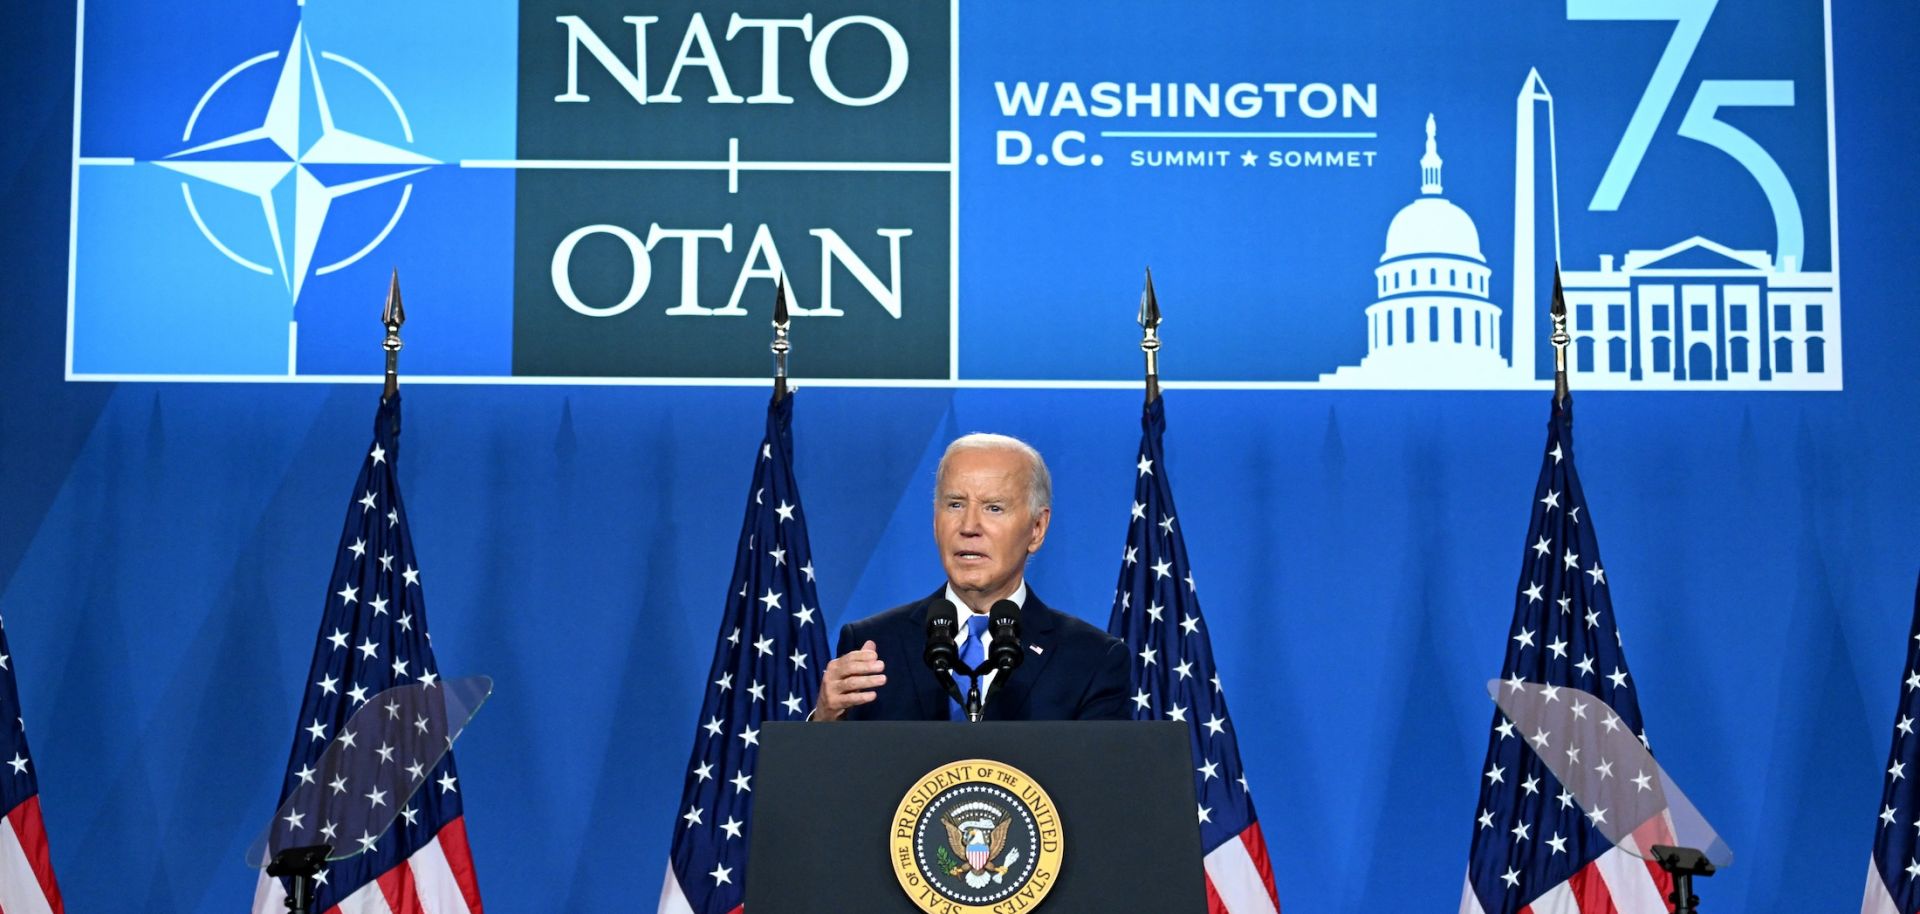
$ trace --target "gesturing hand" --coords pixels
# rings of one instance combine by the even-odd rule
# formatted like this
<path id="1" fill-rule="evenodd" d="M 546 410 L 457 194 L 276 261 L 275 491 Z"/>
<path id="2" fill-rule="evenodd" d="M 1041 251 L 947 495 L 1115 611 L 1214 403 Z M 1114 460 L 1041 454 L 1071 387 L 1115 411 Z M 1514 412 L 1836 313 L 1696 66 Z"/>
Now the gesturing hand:
<path id="1" fill-rule="evenodd" d="M 874 700 L 877 696 L 874 690 L 885 684 L 884 662 L 878 659 L 875 642 L 869 640 L 861 647 L 829 662 L 823 674 L 820 700 L 809 719 L 818 721 L 843 719 L 848 709 Z"/>

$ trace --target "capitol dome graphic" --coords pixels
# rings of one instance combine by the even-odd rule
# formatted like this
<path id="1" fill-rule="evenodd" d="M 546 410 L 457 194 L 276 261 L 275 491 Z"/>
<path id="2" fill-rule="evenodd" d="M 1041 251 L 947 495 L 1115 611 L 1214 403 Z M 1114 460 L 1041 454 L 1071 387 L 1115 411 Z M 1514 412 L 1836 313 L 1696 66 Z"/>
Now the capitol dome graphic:
<path id="1" fill-rule="evenodd" d="M 1419 195 L 1392 218 L 1374 275 L 1376 300 L 1365 309 L 1368 353 L 1359 365 L 1343 367 L 1321 379 L 1357 387 L 1511 387 L 1515 374 L 1501 354 L 1502 309 L 1488 298 L 1491 270 L 1481 249 L 1479 232 L 1470 214 L 1445 197 L 1435 118 L 1428 114 Z"/>

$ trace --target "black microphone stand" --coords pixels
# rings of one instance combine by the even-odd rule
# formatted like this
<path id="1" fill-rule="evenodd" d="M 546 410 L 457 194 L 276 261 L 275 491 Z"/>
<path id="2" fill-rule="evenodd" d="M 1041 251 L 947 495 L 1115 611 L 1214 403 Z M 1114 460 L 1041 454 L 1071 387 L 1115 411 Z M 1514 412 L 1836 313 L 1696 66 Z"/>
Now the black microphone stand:
<path id="1" fill-rule="evenodd" d="M 997 670 L 1003 670 L 1007 668 L 989 659 L 978 667 L 972 667 L 962 661 L 954 661 L 950 670 L 940 670 L 935 672 L 950 698 L 962 706 L 968 722 L 978 722 L 982 720 L 984 709 L 984 701 L 979 684 L 982 677 Z M 963 697 L 955 678 L 955 673 L 969 677 L 969 685 Z"/>
<path id="2" fill-rule="evenodd" d="M 1018 663 L 1020 657 L 1018 653 L 1009 652 L 1011 656 L 1011 663 L 1008 654 L 987 657 L 979 667 L 959 670 L 970 677 L 968 690 L 963 704 L 969 722 L 978 722 L 982 719 L 984 700 L 997 693 L 1005 678 Z M 1002 673 L 1001 678 L 995 682 L 988 695 L 983 698 L 979 684 L 982 678 L 993 672 Z M 957 685 L 951 685 L 953 696 L 959 701 Z M 966 666 L 962 662 L 959 667 Z M 951 684 L 951 674 L 948 678 Z"/>

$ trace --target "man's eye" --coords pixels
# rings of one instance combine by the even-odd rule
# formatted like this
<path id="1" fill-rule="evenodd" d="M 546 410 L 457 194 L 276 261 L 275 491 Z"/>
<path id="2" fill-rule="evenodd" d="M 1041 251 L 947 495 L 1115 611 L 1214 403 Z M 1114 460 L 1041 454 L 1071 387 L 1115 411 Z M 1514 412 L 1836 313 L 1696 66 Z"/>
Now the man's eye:
<path id="1" fill-rule="evenodd" d="M 1000 513 L 1004 510 L 1003 506 L 996 504 L 990 504 L 986 506 L 986 510 L 992 513 Z"/>

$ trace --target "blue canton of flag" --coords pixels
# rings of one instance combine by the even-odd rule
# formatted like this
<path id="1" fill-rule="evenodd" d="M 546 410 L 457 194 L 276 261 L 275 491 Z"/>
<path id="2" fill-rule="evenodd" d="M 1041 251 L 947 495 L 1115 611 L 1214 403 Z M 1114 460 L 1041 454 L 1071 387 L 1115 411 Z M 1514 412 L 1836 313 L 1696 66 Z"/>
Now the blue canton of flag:
<path id="1" fill-rule="evenodd" d="M 1544 733 L 1526 734 L 1496 710 L 1484 765 L 1461 914 L 1514 914 L 1518 912 L 1667 914 L 1668 877 L 1641 857 L 1652 843 L 1668 843 L 1663 819 L 1637 824 L 1631 839 L 1616 847 L 1595 826 L 1604 809 L 1587 815 L 1535 751 L 1562 751 Z M 1542 466 L 1534 494 L 1514 616 L 1501 671 L 1508 688 L 1521 689 L 1523 683 L 1576 688 L 1600 697 L 1609 706 L 1590 710 L 1609 732 L 1621 727 L 1647 741 L 1617 626 L 1592 521 L 1574 465 L 1571 401 L 1553 407 Z M 1607 761 L 1592 757 L 1578 763 L 1602 767 Z"/>
<path id="2" fill-rule="evenodd" d="M 63 912 L 63 905 L 50 860 L 49 846 L 41 814 L 36 776 L 26 738 L 23 713 L 4 624 L 0 622 L 0 814 L 5 818 L 0 823 L 0 912 Z M 3 722 L 13 717 L 13 725 Z"/>
<path id="3" fill-rule="evenodd" d="M 376 416 L 373 440 L 354 486 L 336 556 L 314 656 L 279 802 L 283 803 L 300 784 L 314 782 L 316 763 L 354 712 L 376 694 L 397 684 L 435 684 L 440 677 L 427 628 L 421 581 L 397 479 L 400 403 L 398 393 L 382 400 Z M 331 863 L 321 875 L 314 909 L 401 914 L 481 914 L 482 907 L 464 823 L 461 788 L 451 751 L 430 769 L 416 761 L 406 769 L 421 786 L 370 851 Z M 312 839 L 293 843 L 330 843 L 338 849 L 361 836 L 342 834 L 336 823 L 289 816 L 272 826 Z M 263 877 L 253 908 L 254 914 L 276 914 L 285 910 L 283 884 Z"/>
<path id="4" fill-rule="evenodd" d="M 759 732 L 765 721 L 804 721 L 817 699 L 819 672 L 830 657 L 816 593 L 804 516 L 792 468 L 792 395 L 778 397 L 769 405 L 766 433 L 759 450 L 729 590 L 676 822 L 668 867 L 658 908 L 659 914 L 726 914 L 742 907 Z"/>
<path id="5" fill-rule="evenodd" d="M 1863 906 L 1861 914 L 1906 914 L 1920 909 L 1920 789 L 1916 789 L 1914 778 L 1920 776 L 1920 739 L 1915 738 L 1916 721 L 1920 719 L 1920 586 L 1917 586 L 1907 661 L 1888 764 Z"/>
<path id="6" fill-rule="evenodd" d="M 1133 654 L 1133 717 L 1138 720 L 1179 720 L 1189 727 L 1210 913 L 1241 914 L 1279 911 L 1276 888 L 1211 648 L 1175 508 L 1162 449 L 1165 422 L 1162 398 L 1156 397 L 1145 407 L 1135 493 L 1116 599 L 1108 626 L 1109 633 L 1124 640 Z"/>

